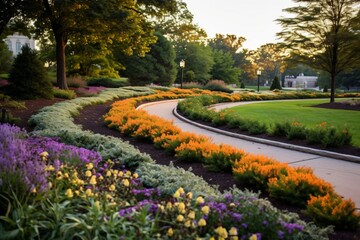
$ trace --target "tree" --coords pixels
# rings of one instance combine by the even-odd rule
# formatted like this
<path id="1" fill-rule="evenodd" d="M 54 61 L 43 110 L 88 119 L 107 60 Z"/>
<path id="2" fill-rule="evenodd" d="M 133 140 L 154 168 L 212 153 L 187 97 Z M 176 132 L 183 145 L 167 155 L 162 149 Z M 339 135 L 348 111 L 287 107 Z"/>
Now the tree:
<path id="1" fill-rule="evenodd" d="M 229 52 L 225 52 L 225 53 L 221 50 L 215 50 L 213 51 L 214 55 L 214 64 L 212 70 L 212 78 L 214 79 L 223 80 L 225 83 L 230 84 L 235 83 L 239 83 L 239 81 L 240 69 L 235 67 L 234 66 L 234 62 L 232 57 L 230 53 Z"/>
<path id="2" fill-rule="evenodd" d="M 276 89 L 281 90 L 282 88 L 278 77 L 276 75 L 274 79 L 272 82 L 271 87 L 270 85 L 270 90 L 272 90 Z"/>
<path id="3" fill-rule="evenodd" d="M 152 45 L 150 52 L 146 54 L 142 57 L 136 54 L 131 56 L 124 56 L 123 54 L 119 54 L 118 58 L 122 60 L 123 65 L 125 66 L 125 70 L 121 72 L 125 76 L 129 77 L 130 83 L 133 85 L 144 85 L 152 83 L 164 86 L 171 86 L 175 80 L 177 71 L 177 66 L 175 62 L 175 52 L 170 42 L 163 36 L 159 33 L 155 33 L 158 39 L 156 43 Z"/>
<path id="4" fill-rule="evenodd" d="M 10 70 L 13 58 L 12 56 L 12 52 L 9 50 L 8 49 L 5 43 L 0 40 L 0 73 L 6 73 Z"/>
<path id="5" fill-rule="evenodd" d="M 15 59 L 14 63 L 10 72 L 9 81 L 9 87 L 11 95 L 15 96 L 15 97 L 24 99 L 47 98 L 53 98 L 52 85 L 49 79 L 47 78 L 45 69 L 44 69 L 43 64 L 39 59 L 36 52 L 25 45 L 22 49 L 22 51 Z"/>
<path id="6" fill-rule="evenodd" d="M 0 35 L 3 33 L 6 27 L 10 21 L 12 19 L 18 15 L 19 15 L 21 9 L 20 8 L 24 0 L 1 0 L 0 3 Z"/>
<path id="7" fill-rule="evenodd" d="M 235 35 L 227 34 L 226 36 L 221 34 L 216 34 L 215 38 L 209 40 L 208 44 L 214 49 L 218 50 L 222 50 L 223 52 L 227 52 L 231 54 L 233 56 L 239 51 L 243 44 L 246 40 L 244 37 L 238 37 Z"/>
<path id="8" fill-rule="evenodd" d="M 156 39 L 153 35 L 153 26 L 149 23 L 148 18 L 160 15 L 169 12 L 176 11 L 175 4 L 177 0 L 171 0 L 167 1 L 161 0 L 144 1 L 126 0 L 116 0 L 112 1 L 102 0 L 97 1 L 85 0 L 51 1 L 49 0 L 33 0 L 27 2 L 27 8 L 35 20 L 35 25 L 38 31 L 38 36 L 46 36 L 50 31 L 53 35 L 56 43 L 57 83 L 60 88 L 67 88 L 66 78 L 65 49 L 69 42 L 73 42 L 86 45 L 101 42 L 110 48 L 116 41 L 123 51 L 132 54 L 133 49 L 136 49 L 143 54 L 149 50 L 148 45 L 156 41 Z"/>
<path id="9" fill-rule="evenodd" d="M 176 45 L 176 63 L 179 63 L 183 58 L 186 62 L 184 70 L 184 81 L 196 81 L 205 84 L 211 77 L 211 71 L 214 63 L 214 59 L 213 55 L 212 48 L 203 44 L 195 43 L 190 43 L 183 42 L 180 44 Z M 177 79 L 181 79 L 180 70 L 178 73 Z"/>
<path id="10" fill-rule="evenodd" d="M 285 48 L 290 49 L 293 57 L 297 62 L 307 64 L 314 68 L 328 72 L 331 77 L 331 93 L 330 102 L 334 102 L 335 92 L 335 84 L 336 76 L 340 73 L 359 64 L 360 56 L 356 50 L 360 50 L 359 19 L 359 10 L 357 7 L 360 1 L 358 0 L 334 0 L 330 1 L 324 0 L 293 0 L 300 5 L 293 7 L 284 10 L 294 16 L 290 17 L 284 17 L 277 20 L 283 28 L 282 32 L 276 34 L 284 40 L 283 45 Z"/>

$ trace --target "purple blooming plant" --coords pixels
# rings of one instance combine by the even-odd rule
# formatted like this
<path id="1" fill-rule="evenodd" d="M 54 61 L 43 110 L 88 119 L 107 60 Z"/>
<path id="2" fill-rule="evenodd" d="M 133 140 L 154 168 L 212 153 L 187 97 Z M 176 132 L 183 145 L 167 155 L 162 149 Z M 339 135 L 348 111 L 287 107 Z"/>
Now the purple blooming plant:
<path id="1" fill-rule="evenodd" d="M 25 131 L 17 127 L 6 124 L 0 124 L 0 172 L 1 184 L 0 188 L 2 192 L 6 192 L 9 194 L 14 193 L 20 196 L 16 197 L 21 200 L 24 197 L 31 192 L 41 192 L 47 189 L 48 184 L 46 178 L 47 176 L 44 170 L 45 164 L 39 156 L 34 156 L 30 150 L 29 152 L 30 147 L 27 142 L 27 135 Z"/>

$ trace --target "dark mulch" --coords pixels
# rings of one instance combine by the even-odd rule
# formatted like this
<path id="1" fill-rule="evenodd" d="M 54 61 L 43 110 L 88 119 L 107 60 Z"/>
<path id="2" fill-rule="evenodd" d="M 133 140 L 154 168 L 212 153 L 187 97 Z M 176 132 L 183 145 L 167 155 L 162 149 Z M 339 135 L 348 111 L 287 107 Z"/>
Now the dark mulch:
<path id="1" fill-rule="evenodd" d="M 360 111 L 360 106 L 359 104 L 355 105 L 351 105 L 346 103 L 347 102 L 335 102 L 331 103 L 327 103 L 316 105 L 315 105 L 312 107 L 327 108 L 333 109 L 346 110 L 351 110 Z"/>
<path id="2" fill-rule="evenodd" d="M 85 107 L 81 112 L 81 114 L 75 118 L 75 123 L 83 125 L 83 129 L 87 129 L 97 133 L 121 138 L 124 140 L 128 141 L 142 152 L 147 153 L 159 164 L 167 165 L 172 161 L 174 165 L 188 170 L 191 167 L 193 173 L 205 179 L 208 183 L 218 185 L 220 190 L 228 189 L 235 185 L 241 189 L 247 188 L 256 191 L 256 189 L 252 189 L 248 186 L 242 185 L 234 180 L 232 174 L 228 173 L 209 172 L 199 163 L 186 163 L 178 161 L 175 157 L 171 156 L 164 151 L 157 149 L 150 143 L 136 140 L 133 138 L 123 136 L 117 131 L 109 128 L 104 124 L 102 116 L 109 110 L 111 103 L 107 103 L 105 104 Z M 60 99 L 55 99 L 51 100 L 32 100 L 25 105 L 29 108 L 24 111 L 19 111 L 13 112 L 13 115 L 22 119 L 20 127 L 25 127 L 29 132 L 32 128 L 26 123 L 29 117 L 43 107 L 61 101 Z M 265 193 L 260 195 L 269 199 L 275 207 L 280 209 L 298 213 L 305 221 L 308 220 L 305 215 L 301 211 L 301 209 L 270 198 Z M 355 232 L 353 231 L 336 231 L 334 235 L 329 236 L 331 240 L 356 239 L 360 239 L 360 229 Z"/>

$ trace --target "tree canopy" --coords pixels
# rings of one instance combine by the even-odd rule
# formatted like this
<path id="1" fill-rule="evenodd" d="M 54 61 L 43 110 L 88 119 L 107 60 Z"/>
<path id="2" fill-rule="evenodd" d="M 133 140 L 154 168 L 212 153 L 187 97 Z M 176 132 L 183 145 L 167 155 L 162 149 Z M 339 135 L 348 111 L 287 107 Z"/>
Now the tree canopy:
<path id="1" fill-rule="evenodd" d="M 294 0 L 298 5 L 294 7 L 285 9 L 286 12 L 291 14 L 291 17 L 284 17 L 277 20 L 281 25 L 284 30 L 276 35 L 284 40 L 283 44 L 286 48 L 291 50 L 292 57 L 295 61 L 309 65 L 314 68 L 328 72 L 331 77 L 331 95 L 330 102 L 334 102 L 335 84 L 335 79 L 337 75 L 345 70 L 359 65 L 360 56 L 356 50 L 360 50 L 359 19 L 359 0 L 335 0 L 331 1 L 323 0 Z"/>

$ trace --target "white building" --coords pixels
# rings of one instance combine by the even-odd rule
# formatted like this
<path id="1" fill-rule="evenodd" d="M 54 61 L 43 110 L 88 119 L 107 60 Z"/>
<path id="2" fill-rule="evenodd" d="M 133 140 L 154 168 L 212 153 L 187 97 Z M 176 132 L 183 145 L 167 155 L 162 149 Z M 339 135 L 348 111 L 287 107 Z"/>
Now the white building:
<path id="1" fill-rule="evenodd" d="M 13 55 L 13 56 L 17 56 L 21 51 L 21 50 L 24 45 L 28 45 L 31 49 L 35 49 L 36 44 L 34 39 L 30 39 L 26 36 L 18 34 L 20 33 L 15 33 L 15 34 L 7 36 L 5 40 L 3 41 L 5 41 L 7 45 L 9 50 L 12 51 Z"/>
<path id="2" fill-rule="evenodd" d="M 287 88 L 305 88 L 303 89 L 310 88 L 316 88 L 317 84 L 316 85 L 318 76 L 304 76 L 303 72 L 298 75 L 300 76 L 285 76 L 284 87 Z"/>

